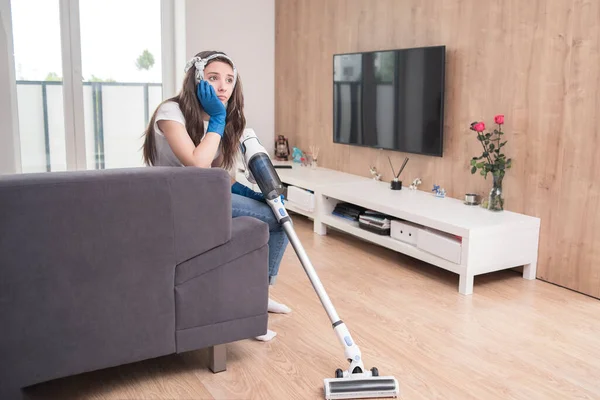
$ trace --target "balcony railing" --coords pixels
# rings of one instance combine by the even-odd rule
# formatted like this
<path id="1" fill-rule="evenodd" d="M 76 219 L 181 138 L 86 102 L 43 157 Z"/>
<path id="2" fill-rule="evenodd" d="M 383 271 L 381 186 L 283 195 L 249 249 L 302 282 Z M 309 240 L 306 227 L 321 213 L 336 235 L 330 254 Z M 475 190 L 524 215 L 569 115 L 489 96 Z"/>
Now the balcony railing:
<path id="1" fill-rule="evenodd" d="M 142 166 L 142 162 L 140 149 L 143 142 L 143 133 L 153 111 L 162 100 L 162 85 L 158 83 L 92 82 L 83 82 L 83 94 L 87 168 L 95 169 Z M 28 81 L 18 80 L 17 87 L 22 166 L 23 172 L 32 172 L 66 170 L 66 157 L 62 81 Z"/>

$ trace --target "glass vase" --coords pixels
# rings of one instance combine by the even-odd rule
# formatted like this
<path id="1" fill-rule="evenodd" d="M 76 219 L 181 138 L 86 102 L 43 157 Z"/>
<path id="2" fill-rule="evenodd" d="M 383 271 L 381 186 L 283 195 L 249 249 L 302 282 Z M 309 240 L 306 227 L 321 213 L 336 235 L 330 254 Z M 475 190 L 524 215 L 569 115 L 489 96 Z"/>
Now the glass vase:
<path id="1" fill-rule="evenodd" d="M 504 197 L 502 184 L 503 182 L 503 176 L 501 175 L 497 176 L 493 174 L 493 185 L 489 195 L 488 204 L 488 210 L 495 211 L 503 211 L 504 207 Z"/>

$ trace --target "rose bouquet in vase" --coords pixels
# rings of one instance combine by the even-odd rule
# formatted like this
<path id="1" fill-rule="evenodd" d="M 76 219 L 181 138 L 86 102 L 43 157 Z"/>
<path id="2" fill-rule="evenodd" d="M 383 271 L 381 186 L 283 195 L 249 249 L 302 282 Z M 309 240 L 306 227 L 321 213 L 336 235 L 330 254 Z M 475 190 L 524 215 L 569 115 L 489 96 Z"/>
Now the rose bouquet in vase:
<path id="1" fill-rule="evenodd" d="M 470 129 L 477 133 L 477 138 L 483 148 L 482 154 L 478 157 L 473 157 L 470 162 L 471 168 L 471 173 L 474 174 L 479 170 L 481 175 L 486 179 L 489 172 L 493 177 L 493 183 L 487 203 L 487 209 L 494 211 L 502 211 L 504 208 L 504 197 L 502 189 L 502 185 L 506 170 L 511 168 L 512 160 L 506 157 L 502 152 L 502 148 L 507 144 L 506 140 L 502 141 L 503 134 L 502 127 L 504 123 L 504 115 L 496 115 L 494 119 L 497 128 L 491 132 L 485 133 L 485 122 L 475 122 L 471 123 Z"/>

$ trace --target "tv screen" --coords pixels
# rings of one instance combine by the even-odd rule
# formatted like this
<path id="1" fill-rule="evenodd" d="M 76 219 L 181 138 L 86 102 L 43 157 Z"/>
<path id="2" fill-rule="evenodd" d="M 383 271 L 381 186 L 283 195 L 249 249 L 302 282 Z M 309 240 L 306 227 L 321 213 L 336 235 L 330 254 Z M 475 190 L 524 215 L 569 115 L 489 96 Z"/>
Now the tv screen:
<path id="1" fill-rule="evenodd" d="M 334 54 L 334 91 L 333 95 L 334 143 L 372 147 L 441 157 L 443 148 L 443 114 L 445 71 L 445 46 L 428 47 L 343 54 Z"/>

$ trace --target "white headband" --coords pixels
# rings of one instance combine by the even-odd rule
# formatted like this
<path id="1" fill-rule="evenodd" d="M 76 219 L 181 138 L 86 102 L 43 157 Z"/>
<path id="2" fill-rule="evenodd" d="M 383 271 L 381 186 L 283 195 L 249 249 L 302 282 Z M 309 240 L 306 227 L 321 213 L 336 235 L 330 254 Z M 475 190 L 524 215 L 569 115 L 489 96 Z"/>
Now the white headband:
<path id="1" fill-rule="evenodd" d="M 186 74 L 192 66 L 195 66 L 196 70 L 195 74 L 196 82 L 197 83 L 204 79 L 204 69 L 208 62 L 209 61 L 216 58 L 224 58 L 230 61 L 233 67 L 234 79 L 233 85 L 235 86 L 237 79 L 237 70 L 231 58 L 224 54 L 220 53 L 216 53 L 204 59 L 200 57 L 194 57 L 186 63 L 184 71 Z"/>

